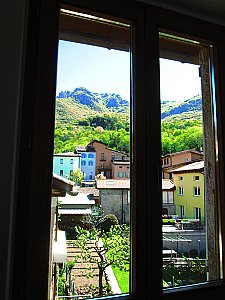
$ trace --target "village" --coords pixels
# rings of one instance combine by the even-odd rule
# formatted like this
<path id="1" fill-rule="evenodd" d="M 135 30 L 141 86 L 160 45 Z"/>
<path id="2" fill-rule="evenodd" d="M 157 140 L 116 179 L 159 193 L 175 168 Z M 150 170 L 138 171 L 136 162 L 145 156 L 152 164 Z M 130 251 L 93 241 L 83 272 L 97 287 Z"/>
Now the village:
<path id="1" fill-rule="evenodd" d="M 131 174 L 130 157 L 125 153 L 110 149 L 106 144 L 93 139 L 87 146 L 76 146 L 74 152 L 60 153 L 54 154 L 53 163 L 52 206 L 52 228 L 53 252 L 53 265 L 59 263 L 73 260 L 75 251 L 73 245 L 75 226 L 83 226 L 84 216 L 91 216 L 98 219 L 103 216 L 114 215 L 118 220 L 119 224 L 130 224 L 130 202 L 132 198 L 130 192 L 130 180 Z M 194 150 L 186 150 L 180 152 L 169 154 L 162 157 L 162 247 L 163 267 L 167 267 L 171 261 L 180 266 L 185 266 L 185 262 L 192 265 L 197 257 L 205 269 L 206 262 L 206 242 L 204 200 L 204 153 Z M 176 284 L 175 274 L 170 274 L 168 278 L 165 274 L 164 287 L 179 285 L 179 280 Z M 83 179 L 78 183 L 74 183 L 71 179 L 79 169 Z M 75 293 L 74 285 L 75 278 L 79 278 L 78 274 L 69 277 Z M 113 293 L 121 293 L 117 283 Z M 111 281 L 116 282 L 112 270 Z M 87 280 L 82 277 L 82 285 Z M 149 196 L 149 201 L 155 200 Z M 56 290 L 52 293 L 58 295 Z M 81 273 L 81 269 L 75 270 Z M 54 254 L 54 249 L 58 249 Z M 98 274 L 96 269 L 96 278 Z"/>

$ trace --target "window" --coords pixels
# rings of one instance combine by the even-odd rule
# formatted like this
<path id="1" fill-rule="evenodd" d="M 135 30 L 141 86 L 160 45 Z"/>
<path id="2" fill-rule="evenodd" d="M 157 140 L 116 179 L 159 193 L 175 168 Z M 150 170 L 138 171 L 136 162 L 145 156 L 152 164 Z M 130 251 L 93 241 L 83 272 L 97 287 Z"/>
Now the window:
<path id="1" fill-rule="evenodd" d="M 81 160 L 81 166 L 85 166 L 86 165 L 86 161 L 85 160 Z"/>
<path id="2" fill-rule="evenodd" d="M 63 172 L 64 174 L 63 170 L 60 170 L 60 176 L 63 176 Z"/>
<path id="3" fill-rule="evenodd" d="M 125 177 L 128 178 L 130 177 L 130 172 L 125 172 Z"/>
<path id="4" fill-rule="evenodd" d="M 197 207 L 194 207 L 194 218 L 197 219 L 201 220 L 201 208 Z"/>
<path id="5" fill-rule="evenodd" d="M 81 158 L 86 158 L 87 157 L 86 153 L 81 153 Z"/>
<path id="6" fill-rule="evenodd" d="M 155 271 L 161 266 L 160 256 L 161 252 L 161 225 L 158 220 L 161 213 L 159 197 L 160 182 L 157 176 L 161 171 L 156 167 L 160 160 L 161 150 L 158 144 L 160 139 L 159 126 L 159 113 L 158 108 L 159 102 L 158 79 L 159 75 L 157 57 L 157 46 L 156 28 L 160 25 L 167 26 L 172 30 L 178 30 L 196 35 L 202 38 L 213 39 L 216 45 L 218 56 L 218 66 L 214 67 L 221 78 L 216 78 L 220 90 L 216 90 L 216 105 L 222 108 L 218 114 L 218 127 L 219 132 L 218 147 L 216 155 L 219 172 L 213 174 L 218 183 L 223 182 L 223 166 L 220 159 L 224 155 L 221 143 L 224 139 L 222 118 L 224 109 L 224 61 L 222 56 L 224 48 L 224 33 L 219 26 L 214 27 L 209 23 L 176 14 L 166 10 L 154 9 L 144 4 L 145 16 L 141 9 L 136 12 L 131 2 L 131 8 L 125 10 L 122 2 L 119 11 L 112 1 L 112 10 L 105 5 L 100 9 L 109 13 L 132 19 L 135 26 L 135 36 L 139 42 L 135 44 L 134 62 L 138 62 L 134 84 L 135 92 L 134 104 L 137 109 L 134 113 L 134 124 L 133 128 L 135 136 L 134 143 L 134 173 L 135 187 L 134 194 L 137 199 L 136 212 L 134 218 L 134 242 L 133 252 L 135 259 L 134 269 L 138 271 L 132 277 L 135 289 L 131 287 L 131 299 L 146 299 L 148 295 L 155 299 L 168 299 L 168 294 L 170 299 L 201 299 L 207 296 L 220 299 L 224 293 L 224 287 L 222 271 L 224 268 L 223 255 L 218 256 L 219 246 L 218 235 L 223 241 L 224 233 L 224 218 L 220 218 L 222 226 L 218 226 L 217 211 L 220 216 L 220 210 L 207 207 L 216 213 L 214 229 L 215 235 L 214 243 L 210 241 L 209 258 L 209 278 L 212 284 L 196 285 L 187 289 L 172 288 L 161 297 L 161 287 L 158 283 L 163 281 Z M 48 265 L 46 260 L 48 247 L 46 231 L 46 225 L 50 223 L 45 213 L 40 220 L 32 218 L 35 211 L 31 195 L 35 193 L 39 196 L 39 183 L 42 185 L 40 189 L 43 199 L 37 207 L 37 215 L 41 211 L 48 211 L 48 198 L 43 191 L 47 191 L 51 169 L 47 170 L 49 164 L 43 164 L 46 174 L 41 170 L 44 180 L 40 181 L 39 167 L 44 152 L 44 158 L 50 154 L 49 147 L 52 137 L 52 108 L 53 98 L 51 94 L 51 88 L 47 88 L 40 100 L 40 112 L 35 111 L 37 122 L 27 125 L 34 125 L 34 146 L 38 145 L 38 150 L 34 147 L 32 155 L 34 165 L 29 170 L 29 163 L 18 171 L 27 170 L 33 184 L 27 186 L 32 189 L 31 193 L 26 193 L 28 205 L 32 214 L 27 210 L 28 215 L 27 222 L 29 226 L 24 226 L 20 220 L 15 220 L 15 259 L 17 263 L 12 266 L 15 274 L 22 272 L 19 280 L 13 275 L 17 292 L 20 286 L 28 286 L 27 292 L 31 299 L 33 291 L 42 296 L 37 299 L 45 299 L 46 291 L 46 272 Z M 46 30 L 40 31 L 40 40 L 39 47 L 35 53 L 42 49 L 39 62 L 35 54 L 29 65 L 30 54 L 25 59 L 29 66 L 33 66 L 32 71 L 36 77 L 39 87 L 46 83 L 44 76 L 48 73 L 49 82 L 53 84 L 55 55 L 53 42 L 54 38 L 54 12 L 50 6 L 50 2 L 46 2 L 46 6 L 40 8 L 47 14 L 47 7 L 53 13 L 47 15 L 50 19 L 46 25 L 41 17 L 40 23 Z M 18 205 L 19 203 L 18 214 L 26 208 L 26 202 L 19 196 Z M 27 262 L 33 259 L 36 263 L 36 273 L 28 266 Z M 50 114 L 50 118 L 44 118 L 42 107 L 46 108 L 46 115 Z M 27 92 L 28 83 L 33 81 L 26 78 L 24 86 Z M 28 41 L 35 42 L 36 36 L 32 37 L 28 34 Z M 47 125 L 44 133 L 41 127 L 42 121 Z M 149 157 L 149 149 L 142 145 L 149 145 L 153 141 Z M 21 253 L 27 254 L 24 260 L 20 262 Z M 90 1 L 84 1 L 86 5 L 91 8 Z M 18 187 L 22 186 L 23 180 L 19 179 Z M 223 186 L 221 190 L 221 198 L 224 198 Z M 46 40 L 50 42 L 50 47 L 46 47 Z M 40 247 L 31 247 L 37 245 L 37 236 Z M 22 133 L 25 141 L 27 141 L 25 133 Z M 21 157 L 21 166 L 25 159 Z M 92 7 L 97 12 L 99 7 Z M 21 243 L 20 236 L 26 243 Z M 30 254 L 26 249 L 33 249 Z M 211 53 L 213 45 L 208 48 Z M 27 100 L 24 105 L 29 108 Z M 130 10 L 135 17 L 131 18 Z M 38 288 L 39 285 L 43 286 L 43 290 Z M 209 158 L 207 150 L 205 158 Z M 215 199 L 214 204 L 221 200 Z M 27 145 L 22 140 L 24 148 Z M 34 99 L 29 102 L 35 104 Z M 25 227 L 29 228 L 31 235 Z M 35 69 L 37 64 L 39 70 Z M 217 137 L 217 132 L 213 132 Z M 209 186 L 206 181 L 205 186 Z M 12 286 L 11 281 L 8 286 Z M 211 264 L 212 260 L 215 267 Z M 193 194 L 191 185 L 191 194 Z"/>
<path id="7" fill-rule="evenodd" d="M 70 176 L 73 176 L 73 170 L 70 170 Z"/>
<path id="8" fill-rule="evenodd" d="M 185 216 L 184 211 L 184 206 L 180 205 L 179 208 L 180 214 L 180 218 L 183 218 Z"/>
<path id="9" fill-rule="evenodd" d="M 100 160 L 105 160 L 105 158 L 104 153 L 101 153 Z"/>
<path id="10" fill-rule="evenodd" d="M 104 169 L 104 162 L 101 162 L 101 166 L 100 164 L 101 169 Z"/>
<path id="11" fill-rule="evenodd" d="M 184 193 L 183 187 L 179 186 L 178 189 L 178 195 L 183 195 L 184 194 L 183 191 Z"/>
<path id="12" fill-rule="evenodd" d="M 63 159 L 60 159 L 60 164 L 63 164 Z"/>
<path id="13" fill-rule="evenodd" d="M 123 178 L 124 176 L 124 172 L 118 172 L 118 176 L 119 178 Z"/>
<path id="14" fill-rule="evenodd" d="M 200 187 L 194 187 L 194 196 L 200 196 L 201 195 L 200 192 Z"/>
<path id="15" fill-rule="evenodd" d="M 180 181 L 183 180 L 183 177 L 181 176 L 180 175 L 178 180 Z"/>
<path id="16" fill-rule="evenodd" d="M 89 160 L 91 161 L 88 161 L 88 166 L 93 166 L 94 165 L 93 161 Z"/>
<path id="17" fill-rule="evenodd" d="M 202 268 L 204 274 L 202 278 L 194 279 L 191 283 L 212 282 L 220 279 L 219 268 L 219 263 L 216 270 L 213 260 L 219 259 L 219 241 L 217 238 L 217 248 L 214 243 L 217 230 L 214 223 L 210 221 L 212 214 L 216 219 L 215 212 L 215 207 L 220 199 L 213 191 L 216 189 L 217 171 L 215 158 L 217 149 L 216 142 L 216 131 L 215 106 L 216 100 L 213 94 L 214 84 L 214 79 L 213 44 L 201 41 L 190 36 L 185 36 L 169 30 L 162 30 L 160 33 L 160 61 L 161 105 L 162 151 L 163 155 L 170 153 L 176 162 L 177 167 L 174 171 L 174 183 L 177 191 L 174 195 L 175 210 L 177 215 L 179 214 L 182 219 L 177 226 L 183 229 L 188 228 L 187 222 L 198 236 L 197 226 L 201 224 L 201 229 L 204 234 L 204 238 L 199 236 L 202 242 L 204 241 L 204 255 L 202 257 L 205 267 Z M 195 255 L 198 251 L 198 243 L 193 244 L 196 238 L 192 234 L 187 241 L 185 252 L 190 259 L 195 259 Z M 194 114 L 199 111 L 198 119 L 199 125 L 196 133 L 196 123 L 190 118 L 184 122 L 184 115 L 187 115 L 180 108 L 185 107 L 188 103 L 192 105 Z M 183 86 L 181 95 L 175 95 L 169 100 L 168 92 L 169 86 L 173 85 L 177 87 L 177 80 Z M 163 250 L 169 246 L 169 241 L 165 242 L 165 238 L 170 239 L 171 232 L 168 230 L 163 236 Z M 200 177 L 195 175 L 196 172 L 203 174 L 203 179 L 197 186 L 193 187 L 193 179 L 199 181 Z M 177 252 L 179 257 L 181 254 L 181 249 L 177 240 L 178 248 L 174 245 L 170 248 Z M 168 278 L 166 274 L 167 268 L 165 261 L 163 259 L 163 279 Z M 204 150 L 204 162 L 196 158 L 200 157 L 202 146 Z M 193 76 L 190 76 L 190 85 L 187 85 L 188 74 L 191 70 Z M 187 93 L 193 93 L 182 99 L 187 87 Z M 180 126 L 184 126 L 187 121 L 188 127 L 182 131 Z M 175 284 L 183 286 L 187 285 L 187 281 Z M 197 83 L 195 91 L 188 88 Z M 181 187 L 179 185 L 181 178 L 184 179 Z M 167 129 L 173 127 L 170 135 Z M 175 149 L 179 149 L 180 155 L 178 155 Z M 178 110 L 174 116 L 175 106 Z M 178 177 L 179 172 L 185 175 Z M 168 71 L 171 65 L 172 72 Z M 191 145 L 189 138 L 194 142 Z M 175 273 L 172 274 L 179 280 Z M 174 153 L 171 153 L 171 149 L 174 149 Z M 212 238 L 212 231 L 215 235 Z M 169 105 L 172 109 L 167 109 Z M 209 268 L 207 272 L 206 264 Z M 179 142 L 176 144 L 177 137 Z M 193 253 L 189 252 L 192 248 Z M 193 160 L 190 158 L 193 154 Z M 180 235 L 184 238 L 184 234 Z M 203 250 L 203 242 L 201 244 Z M 210 215 L 210 220 L 207 219 Z"/>
<path id="18" fill-rule="evenodd" d="M 73 159 L 70 159 L 70 164 L 73 164 Z"/>
<path id="19" fill-rule="evenodd" d="M 93 153 L 89 153 L 88 156 L 88 158 L 94 158 L 94 154 Z"/>

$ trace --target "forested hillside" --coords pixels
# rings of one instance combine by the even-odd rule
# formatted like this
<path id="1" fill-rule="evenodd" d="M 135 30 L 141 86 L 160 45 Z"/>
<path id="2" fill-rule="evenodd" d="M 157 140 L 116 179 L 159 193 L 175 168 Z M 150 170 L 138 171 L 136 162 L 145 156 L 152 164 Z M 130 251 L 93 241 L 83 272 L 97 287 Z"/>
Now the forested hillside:
<path id="1" fill-rule="evenodd" d="M 103 94 L 93 93 L 84 88 L 77 88 L 72 92 L 61 92 L 56 99 L 55 134 L 55 153 L 73 151 L 76 145 L 87 145 L 92 139 L 96 139 L 105 143 L 111 148 L 128 153 L 130 145 L 129 102 L 122 99 L 119 95 L 106 93 Z M 199 150 L 203 145 L 202 133 L 201 100 L 200 95 L 190 99 L 178 102 L 172 101 L 165 101 L 161 103 L 162 151 L 162 155 L 188 149 L 194 149 Z"/>

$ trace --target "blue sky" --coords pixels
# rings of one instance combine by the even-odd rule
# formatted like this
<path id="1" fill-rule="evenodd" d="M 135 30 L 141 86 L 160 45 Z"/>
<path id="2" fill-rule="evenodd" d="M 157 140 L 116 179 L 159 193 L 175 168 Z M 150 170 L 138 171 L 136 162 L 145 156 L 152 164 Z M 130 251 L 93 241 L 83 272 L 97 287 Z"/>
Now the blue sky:
<path id="1" fill-rule="evenodd" d="M 84 87 L 93 92 L 106 93 L 104 92 L 120 94 L 123 99 L 129 100 L 130 96 L 130 55 L 128 52 L 113 50 L 109 50 L 105 48 L 92 46 L 64 41 L 59 41 L 57 81 L 56 96 L 61 91 L 67 90 L 72 91 L 78 87 Z M 184 100 L 202 92 L 201 91 L 200 79 L 198 76 L 198 66 L 160 59 L 160 74 L 161 100 Z"/>

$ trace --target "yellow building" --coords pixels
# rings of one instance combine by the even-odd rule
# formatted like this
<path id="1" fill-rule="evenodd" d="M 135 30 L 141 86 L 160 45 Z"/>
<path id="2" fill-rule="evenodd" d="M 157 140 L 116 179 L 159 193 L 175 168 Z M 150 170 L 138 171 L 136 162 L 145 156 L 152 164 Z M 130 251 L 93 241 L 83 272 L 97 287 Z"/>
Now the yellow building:
<path id="1" fill-rule="evenodd" d="M 181 218 L 195 219 L 199 219 L 203 224 L 205 219 L 204 198 L 204 161 L 192 163 L 172 171 L 174 184 L 176 188 L 174 192 L 174 202 L 176 206 L 176 214 Z"/>

